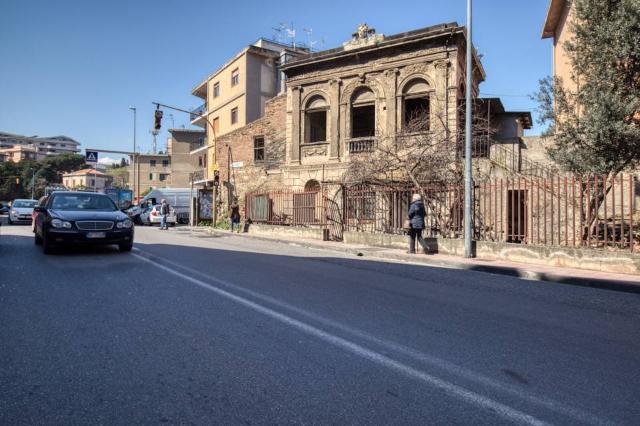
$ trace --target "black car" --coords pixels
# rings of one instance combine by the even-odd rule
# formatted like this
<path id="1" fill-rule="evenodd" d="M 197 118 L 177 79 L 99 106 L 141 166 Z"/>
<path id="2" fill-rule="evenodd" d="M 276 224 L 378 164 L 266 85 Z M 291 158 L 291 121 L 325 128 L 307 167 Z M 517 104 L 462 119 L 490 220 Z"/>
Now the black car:
<path id="1" fill-rule="evenodd" d="M 118 245 L 121 251 L 130 251 L 133 245 L 134 235 L 134 229 L 132 221 L 122 212 L 108 196 L 98 193 L 72 192 L 54 192 L 39 205 L 35 207 L 35 219 L 34 223 L 35 243 L 43 246 L 44 253 L 49 254 L 54 246 L 61 245 Z"/>

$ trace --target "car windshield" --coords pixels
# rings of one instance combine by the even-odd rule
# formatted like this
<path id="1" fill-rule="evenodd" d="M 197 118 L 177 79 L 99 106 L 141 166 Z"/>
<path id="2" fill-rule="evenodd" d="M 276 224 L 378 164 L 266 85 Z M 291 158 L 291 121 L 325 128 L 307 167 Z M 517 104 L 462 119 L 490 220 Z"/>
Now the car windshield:
<path id="1" fill-rule="evenodd" d="M 81 210 L 104 211 L 116 211 L 117 207 L 109 197 L 93 194 L 63 194 L 54 196 L 51 208 L 59 210 Z"/>
<path id="2" fill-rule="evenodd" d="M 36 206 L 38 201 L 34 200 L 18 200 L 14 202 L 12 206 L 15 208 L 32 208 Z"/>

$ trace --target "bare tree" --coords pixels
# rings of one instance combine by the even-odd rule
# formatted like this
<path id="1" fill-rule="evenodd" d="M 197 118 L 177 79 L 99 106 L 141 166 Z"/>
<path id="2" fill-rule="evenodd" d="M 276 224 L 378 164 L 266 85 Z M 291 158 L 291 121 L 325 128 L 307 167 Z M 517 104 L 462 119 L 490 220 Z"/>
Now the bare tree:
<path id="1" fill-rule="evenodd" d="M 393 135 L 387 135 L 381 130 L 376 145 L 368 152 L 352 154 L 349 167 L 343 178 L 343 185 L 359 185 L 361 199 L 367 191 L 377 191 L 391 197 L 389 187 L 394 187 L 396 194 L 401 194 L 400 207 L 391 205 L 396 201 L 386 200 L 369 202 L 369 206 L 362 206 L 363 214 L 368 217 L 374 216 L 383 218 L 381 224 L 377 228 L 397 227 L 400 215 L 396 213 L 389 214 L 389 209 L 402 210 L 410 193 L 415 191 L 421 193 L 429 214 L 434 218 L 435 233 L 449 234 L 452 229 L 461 229 L 463 197 L 460 187 L 463 181 L 464 137 L 464 105 L 459 105 L 455 127 L 449 124 L 442 113 L 429 113 L 428 109 L 418 109 L 406 120 L 400 133 Z M 474 151 L 483 155 L 489 155 L 489 143 L 493 132 L 489 125 L 489 121 L 484 114 L 474 114 L 472 129 L 474 144 Z M 476 178 L 483 179 L 477 166 L 475 172 Z M 376 209 L 376 214 L 366 213 L 367 209 Z"/>

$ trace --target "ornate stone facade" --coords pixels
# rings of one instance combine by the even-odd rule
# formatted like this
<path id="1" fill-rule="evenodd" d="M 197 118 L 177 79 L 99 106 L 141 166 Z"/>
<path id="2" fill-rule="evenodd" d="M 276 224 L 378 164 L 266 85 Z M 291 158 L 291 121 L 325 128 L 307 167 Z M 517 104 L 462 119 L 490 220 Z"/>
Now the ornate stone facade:
<path id="1" fill-rule="evenodd" d="M 377 143 L 392 138 L 401 131 L 408 110 L 419 104 L 428 111 L 430 117 L 439 116 L 441 120 L 432 120 L 434 125 L 446 126 L 450 129 L 457 129 L 457 108 L 464 92 L 466 39 L 464 28 L 455 23 L 450 23 L 385 37 L 365 25 L 361 25 L 351 41 L 340 48 L 316 53 L 286 65 L 282 69 L 287 76 L 286 131 L 286 156 L 282 179 L 286 186 L 303 188 L 308 181 L 339 182 L 352 156 L 371 149 Z M 485 76 L 479 60 L 475 57 L 474 93 L 478 95 L 478 86 Z"/>

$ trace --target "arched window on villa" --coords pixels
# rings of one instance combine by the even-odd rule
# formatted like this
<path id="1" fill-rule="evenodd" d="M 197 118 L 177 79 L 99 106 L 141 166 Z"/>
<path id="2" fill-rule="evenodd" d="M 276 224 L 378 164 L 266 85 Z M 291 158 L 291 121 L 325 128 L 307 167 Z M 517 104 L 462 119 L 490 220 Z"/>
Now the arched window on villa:
<path id="1" fill-rule="evenodd" d="M 363 87 L 355 91 L 351 99 L 351 138 L 371 137 L 376 135 L 376 130 L 375 93 L 367 87 Z"/>
<path id="2" fill-rule="evenodd" d="M 327 121 L 328 105 L 325 99 L 319 95 L 315 95 L 305 104 L 305 143 L 324 142 L 327 140 Z"/>
<path id="3" fill-rule="evenodd" d="M 305 192 L 319 192 L 321 188 L 321 187 L 320 183 L 316 180 L 315 179 L 311 179 L 306 182 L 304 189 Z"/>
<path id="4" fill-rule="evenodd" d="M 402 104 L 403 112 L 403 125 L 405 131 L 425 131 L 430 129 L 430 100 L 429 93 L 430 89 L 429 85 L 424 79 L 416 78 L 408 83 L 403 90 L 403 100 Z"/>

